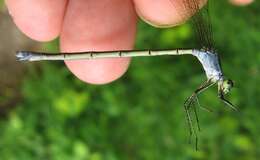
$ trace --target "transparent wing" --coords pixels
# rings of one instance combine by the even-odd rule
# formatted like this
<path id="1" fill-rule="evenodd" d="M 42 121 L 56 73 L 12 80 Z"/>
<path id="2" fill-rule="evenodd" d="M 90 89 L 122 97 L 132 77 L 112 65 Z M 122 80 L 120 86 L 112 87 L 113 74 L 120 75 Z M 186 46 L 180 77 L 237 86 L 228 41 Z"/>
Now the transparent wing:
<path id="1" fill-rule="evenodd" d="M 196 34 L 197 40 L 198 38 L 199 46 L 202 48 L 210 51 L 214 49 L 214 43 L 212 29 L 212 25 L 210 20 L 209 9 L 209 0 L 207 1 L 205 5 L 201 9 L 202 4 L 200 4 L 201 0 L 177 0 L 178 1 L 178 10 L 183 12 L 178 13 L 184 20 L 186 17 L 190 17 L 192 16 L 191 20 L 193 27 L 193 29 Z M 172 5 L 177 5 L 176 0 L 171 0 Z M 174 8 L 177 8 L 177 6 L 174 6 Z"/>
<path id="2" fill-rule="evenodd" d="M 209 50 L 213 50 L 214 48 L 214 42 L 213 38 L 212 25 L 210 20 L 209 9 L 209 1 L 199 12 L 200 7 L 198 3 L 198 0 L 184 0 L 184 3 L 187 9 L 191 11 L 189 12 L 192 13 L 196 12 L 196 13 L 192 18 L 191 20 L 194 27 L 194 29 L 196 33 L 201 47 Z"/>

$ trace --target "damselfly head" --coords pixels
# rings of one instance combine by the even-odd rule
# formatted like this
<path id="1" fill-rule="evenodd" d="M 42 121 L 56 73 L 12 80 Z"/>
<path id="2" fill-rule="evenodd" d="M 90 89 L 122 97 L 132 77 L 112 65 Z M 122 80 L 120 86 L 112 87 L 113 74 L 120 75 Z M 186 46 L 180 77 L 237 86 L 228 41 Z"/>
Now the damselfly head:
<path id="1" fill-rule="evenodd" d="M 227 79 L 222 82 L 221 89 L 225 95 L 226 94 L 229 93 L 231 89 L 234 85 L 233 81 L 229 79 Z"/>

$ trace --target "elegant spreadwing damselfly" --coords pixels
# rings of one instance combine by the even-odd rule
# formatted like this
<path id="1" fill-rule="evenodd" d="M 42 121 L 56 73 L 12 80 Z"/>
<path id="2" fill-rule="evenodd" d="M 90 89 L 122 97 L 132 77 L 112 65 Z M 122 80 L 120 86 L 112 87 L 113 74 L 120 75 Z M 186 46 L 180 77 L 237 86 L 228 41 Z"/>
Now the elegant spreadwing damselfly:
<path id="1" fill-rule="evenodd" d="M 184 49 L 162 50 L 127 50 L 105 51 L 98 52 L 92 51 L 81 52 L 67 53 L 62 53 L 52 54 L 40 52 L 22 51 L 17 52 L 16 56 L 19 61 L 31 61 L 54 60 L 73 60 L 88 59 L 111 58 L 133 57 L 150 56 L 175 55 L 192 55 L 196 57 L 200 62 L 206 74 L 207 80 L 199 87 L 194 91 L 190 97 L 188 97 L 184 103 L 184 107 L 186 115 L 190 133 L 190 137 L 195 136 L 196 149 L 197 149 L 198 135 L 197 135 L 200 130 L 198 115 L 196 106 L 202 108 L 199 103 L 198 99 L 198 95 L 210 87 L 214 85 L 218 85 L 218 97 L 228 106 L 232 109 L 236 110 L 235 106 L 232 103 L 225 99 L 224 95 L 230 92 L 230 91 L 233 86 L 232 80 L 226 78 L 223 73 L 221 68 L 220 59 L 214 47 L 213 35 L 212 30 L 212 26 L 210 21 L 209 10 L 209 0 L 207 3 L 206 0 L 204 6 L 202 9 L 203 4 L 198 0 L 178 0 L 183 3 L 181 6 L 185 8 L 185 12 L 179 14 L 179 16 L 188 17 L 192 15 L 191 21 L 199 41 L 200 47 L 199 49 Z M 169 0 L 170 4 L 174 5 L 173 0 Z M 195 121 L 197 126 L 197 127 L 192 126 Z M 194 120 L 193 120 L 192 116 L 195 116 Z"/>

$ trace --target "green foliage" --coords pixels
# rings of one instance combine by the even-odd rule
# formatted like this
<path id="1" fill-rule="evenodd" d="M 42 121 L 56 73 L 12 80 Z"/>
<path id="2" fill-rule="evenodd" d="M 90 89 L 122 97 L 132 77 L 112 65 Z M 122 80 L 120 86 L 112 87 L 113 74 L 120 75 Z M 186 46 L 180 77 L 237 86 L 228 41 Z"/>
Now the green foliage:
<path id="1" fill-rule="evenodd" d="M 232 90 L 229 99 L 239 107 L 240 113 L 232 112 L 218 100 L 215 87 L 199 96 L 202 105 L 215 111 L 211 113 L 200 110 L 200 121 L 202 128 L 199 141 L 199 151 L 195 151 L 194 146 L 188 143 L 188 131 L 183 110 L 183 102 L 205 78 L 201 67 L 194 57 L 187 56 L 183 57 L 135 58 L 132 64 L 124 77 L 111 84 L 100 86 L 85 84 L 77 79 L 60 63 L 43 62 L 37 67 L 31 67 L 23 83 L 22 90 L 24 97 L 24 101 L 12 111 L 7 118 L 0 121 L 0 159 L 10 160 L 15 159 L 23 160 L 38 159 L 85 159 L 93 160 L 146 159 L 152 160 L 157 159 L 236 159 L 240 160 L 255 159 L 260 156 L 260 127 L 258 123 L 260 119 L 258 114 L 260 101 L 258 97 L 260 93 L 259 80 L 260 48 L 259 15 L 259 3 L 255 3 L 251 6 L 244 8 L 237 8 L 229 5 L 222 1 L 215 1 L 211 8 L 216 45 L 222 58 L 222 64 L 226 75 L 235 80 L 236 89 Z M 136 48 L 141 49 L 149 48 L 156 49 L 166 48 L 189 47 L 193 39 L 191 26 L 186 25 L 169 29 L 157 29 L 140 22 Z M 57 51 L 57 41 L 45 45 L 46 49 Z"/>
<path id="2" fill-rule="evenodd" d="M 4 0 L 0 0 L 0 10 L 3 5 L 4 7 Z"/>

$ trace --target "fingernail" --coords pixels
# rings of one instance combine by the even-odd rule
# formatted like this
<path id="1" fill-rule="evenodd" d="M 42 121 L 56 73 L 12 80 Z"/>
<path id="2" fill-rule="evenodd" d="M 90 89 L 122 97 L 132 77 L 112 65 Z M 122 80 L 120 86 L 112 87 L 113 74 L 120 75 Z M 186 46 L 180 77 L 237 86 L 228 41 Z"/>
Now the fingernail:
<path id="1" fill-rule="evenodd" d="M 169 24 L 157 23 L 156 22 L 146 18 L 141 14 L 137 8 L 136 7 L 136 11 L 140 19 L 144 21 L 146 23 L 157 28 L 167 28 L 176 26 L 182 23 Z"/>

